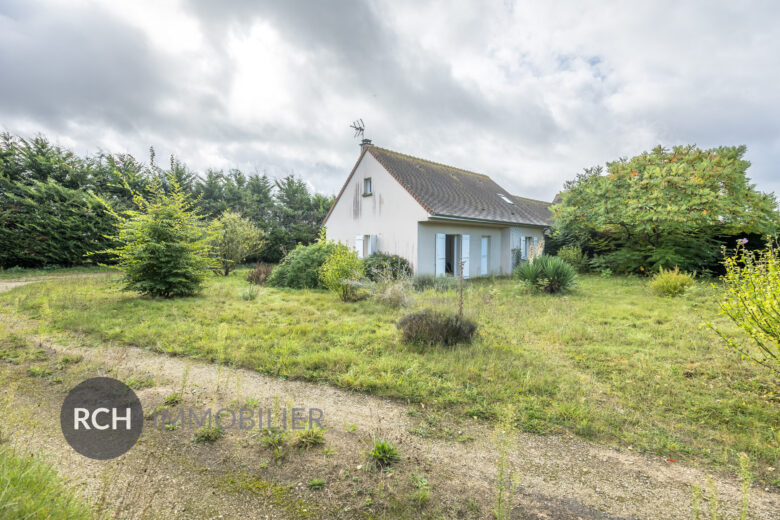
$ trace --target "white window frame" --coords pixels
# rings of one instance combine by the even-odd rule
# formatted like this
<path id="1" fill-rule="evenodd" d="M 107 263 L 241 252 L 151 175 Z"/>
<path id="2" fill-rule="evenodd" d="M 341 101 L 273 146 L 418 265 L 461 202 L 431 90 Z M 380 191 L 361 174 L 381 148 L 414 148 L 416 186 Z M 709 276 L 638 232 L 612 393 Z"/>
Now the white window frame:
<path id="1" fill-rule="evenodd" d="M 363 196 L 371 196 L 373 193 L 373 184 L 372 179 L 371 177 L 367 177 L 363 179 Z"/>

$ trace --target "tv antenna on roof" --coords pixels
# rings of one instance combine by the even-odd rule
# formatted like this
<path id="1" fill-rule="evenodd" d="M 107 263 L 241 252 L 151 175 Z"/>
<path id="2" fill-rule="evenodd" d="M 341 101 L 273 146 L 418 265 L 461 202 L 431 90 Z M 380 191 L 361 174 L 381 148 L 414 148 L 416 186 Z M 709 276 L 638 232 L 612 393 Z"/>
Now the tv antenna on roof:
<path id="1" fill-rule="evenodd" d="M 362 119 L 357 119 L 359 120 L 353 121 L 353 122 L 350 126 L 355 132 L 354 136 L 355 138 L 364 136 L 365 125 Z"/>

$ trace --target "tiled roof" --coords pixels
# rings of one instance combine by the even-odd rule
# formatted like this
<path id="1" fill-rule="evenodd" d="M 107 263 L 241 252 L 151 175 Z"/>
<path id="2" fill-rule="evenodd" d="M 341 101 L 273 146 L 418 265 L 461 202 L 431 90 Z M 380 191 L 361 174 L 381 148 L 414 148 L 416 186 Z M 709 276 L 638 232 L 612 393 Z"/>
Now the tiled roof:
<path id="1" fill-rule="evenodd" d="M 439 216 L 502 222 L 510 224 L 524 224 L 546 226 L 551 225 L 550 203 L 516 196 L 509 193 L 487 176 L 399 153 L 371 145 L 367 149 L 407 191 L 432 215 Z"/>

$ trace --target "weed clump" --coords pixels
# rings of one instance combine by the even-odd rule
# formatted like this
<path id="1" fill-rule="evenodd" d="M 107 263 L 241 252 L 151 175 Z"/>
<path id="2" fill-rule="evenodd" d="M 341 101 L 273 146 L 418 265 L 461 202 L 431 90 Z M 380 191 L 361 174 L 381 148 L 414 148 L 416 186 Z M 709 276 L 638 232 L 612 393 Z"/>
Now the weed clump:
<path id="1" fill-rule="evenodd" d="M 408 314 L 398 321 L 397 326 L 402 332 L 403 340 L 408 343 L 421 344 L 436 344 L 448 346 L 471 341 L 478 327 L 475 322 L 458 314 L 427 309 L 422 311 Z"/>
<path id="2" fill-rule="evenodd" d="M 204 427 L 200 429 L 195 432 L 194 441 L 196 443 L 202 444 L 205 443 L 212 443 L 216 441 L 221 438 L 224 434 L 224 430 L 216 426 L 211 427 Z"/>
<path id="3" fill-rule="evenodd" d="M 294 442 L 294 446 L 300 448 L 307 450 L 312 447 L 324 444 L 325 442 L 324 434 L 325 430 L 315 427 L 314 428 L 310 428 L 299 433 Z"/>
<path id="4" fill-rule="evenodd" d="M 675 297 L 684 294 L 687 288 L 695 283 L 692 273 L 681 272 L 677 266 L 672 270 L 666 270 L 662 268 L 653 278 L 649 284 L 650 289 L 656 294 L 660 296 L 664 296 Z"/>
<path id="5" fill-rule="evenodd" d="M 383 469 L 399 461 L 400 459 L 400 454 L 396 448 L 393 445 L 386 441 L 380 440 L 375 440 L 373 449 L 368 453 L 371 460 L 378 468 Z"/>

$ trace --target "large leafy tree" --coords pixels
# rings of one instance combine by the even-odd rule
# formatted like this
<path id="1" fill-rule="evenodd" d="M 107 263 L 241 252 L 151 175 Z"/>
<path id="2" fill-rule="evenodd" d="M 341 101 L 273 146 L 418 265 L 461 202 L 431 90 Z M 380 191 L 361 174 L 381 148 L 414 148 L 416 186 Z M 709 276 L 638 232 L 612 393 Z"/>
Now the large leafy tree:
<path id="1" fill-rule="evenodd" d="M 738 234 L 769 234 L 777 232 L 778 222 L 777 203 L 773 195 L 759 192 L 749 181 L 746 171 L 750 163 L 743 159 L 746 148 L 742 146 L 703 150 L 693 146 L 677 146 L 671 149 L 659 147 L 632 158 L 608 163 L 606 171 L 599 167 L 589 169 L 566 184 L 559 204 L 553 206 L 556 234 L 579 242 L 597 253 L 605 253 L 616 268 L 626 271 L 641 271 L 674 266 L 692 270 L 713 262 L 720 249 L 719 236 Z"/>

